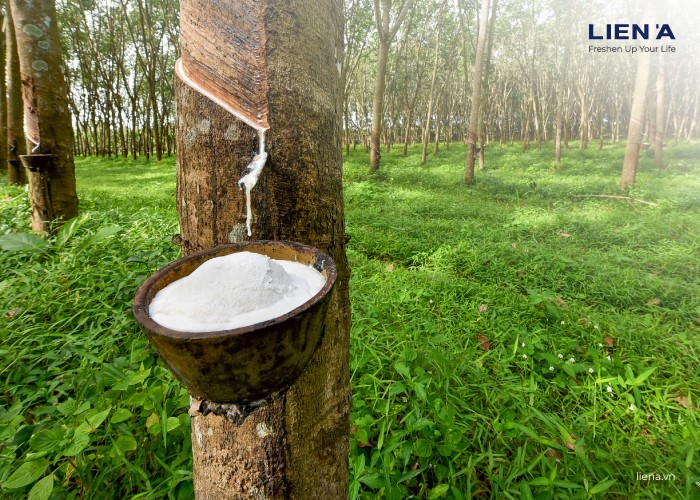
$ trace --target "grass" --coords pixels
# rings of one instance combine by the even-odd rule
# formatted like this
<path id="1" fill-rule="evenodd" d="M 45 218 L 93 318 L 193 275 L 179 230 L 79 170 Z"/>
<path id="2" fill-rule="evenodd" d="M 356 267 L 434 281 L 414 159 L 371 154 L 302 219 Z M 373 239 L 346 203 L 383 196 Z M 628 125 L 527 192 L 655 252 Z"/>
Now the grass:
<path id="1" fill-rule="evenodd" d="M 700 495 L 700 428 L 698 424 L 700 296 L 698 292 L 700 145 L 668 145 L 666 170 L 658 171 L 648 157 L 641 160 L 636 186 L 628 195 L 657 205 L 585 196 L 617 193 L 623 146 L 567 151 L 560 166 L 552 164 L 552 147 L 524 152 L 516 145 L 487 148 L 487 170 L 478 172 L 475 187 L 463 185 L 464 149 L 454 145 L 422 165 L 417 147 L 405 159 L 398 150 L 383 153 L 381 174 L 369 176 L 366 153 L 354 150 L 345 160 L 345 194 L 353 311 L 351 370 L 353 395 L 350 491 L 354 498 L 630 498 L 692 498 Z M 173 162 L 152 163 L 93 159 L 77 161 L 82 213 L 89 218 L 64 237 L 35 252 L 2 252 L 0 291 L 0 373 L 5 401 L 0 404 L 0 488 L 9 499 L 49 491 L 53 497 L 188 498 L 192 493 L 187 396 L 149 349 L 128 311 L 135 289 L 151 272 L 178 256 L 170 237 L 177 232 Z M 0 188 L 0 233 L 27 230 L 28 210 L 24 191 L 2 184 Z M 666 474 L 666 480 L 639 480 L 637 474 Z"/>

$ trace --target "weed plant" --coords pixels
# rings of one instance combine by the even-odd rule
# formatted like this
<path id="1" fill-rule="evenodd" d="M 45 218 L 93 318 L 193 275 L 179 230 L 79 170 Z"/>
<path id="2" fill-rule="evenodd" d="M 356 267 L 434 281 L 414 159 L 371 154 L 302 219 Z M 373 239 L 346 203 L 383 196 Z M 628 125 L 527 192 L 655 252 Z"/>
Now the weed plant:
<path id="1" fill-rule="evenodd" d="M 620 199 L 587 197 L 591 194 L 616 195 L 624 146 L 578 151 L 573 143 L 560 164 L 554 166 L 552 146 L 522 152 L 519 145 L 487 148 L 486 165 L 472 188 L 464 186 L 464 146 L 452 145 L 422 167 L 417 147 L 404 158 L 399 150 L 383 152 L 381 176 L 368 175 L 368 154 L 354 150 L 345 160 L 345 202 L 352 280 L 351 382 L 353 390 L 350 493 L 353 498 L 697 498 L 700 494 L 700 428 L 698 424 L 700 295 L 698 291 L 700 154 L 699 145 L 668 145 L 666 170 L 656 170 L 651 159 L 642 157 L 636 186 L 628 195 L 656 205 Z M 175 382 L 147 344 L 129 311 L 134 292 L 148 275 L 180 254 L 170 238 L 178 232 L 174 202 L 174 167 L 172 159 L 157 163 L 90 159 L 77 161 L 81 217 L 44 245 L 31 238 L 1 242 L 17 249 L 0 252 L 0 495 L 9 498 L 192 498 L 188 394 Z M 0 234 L 27 232 L 29 216 L 25 190 L 0 183 Z"/>

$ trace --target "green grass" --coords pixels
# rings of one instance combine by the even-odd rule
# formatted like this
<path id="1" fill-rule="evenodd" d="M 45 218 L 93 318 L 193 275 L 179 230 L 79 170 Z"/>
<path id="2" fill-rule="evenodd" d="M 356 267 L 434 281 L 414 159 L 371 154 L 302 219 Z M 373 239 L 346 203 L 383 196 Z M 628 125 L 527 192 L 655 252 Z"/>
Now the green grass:
<path id="1" fill-rule="evenodd" d="M 666 151 L 667 169 L 659 172 L 647 156 L 641 160 L 636 186 L 628 195 L 657 205 L 585 196 L 591 194 L 616 195 L 624 146 L 567 151 L 560 166 L 553 165 L 551 147 L 523 152 L 518 145 L 487 148 L 487 170 L 478 172 L 475 186 L 464 186 L 464 148 L 455 144 L 421 167 L 418 147 L 404 159 L 399 149 L 383 153 L 381 175 L 369 176 L 366 153 L 355 150 L 345 160 L 345 194 L 353 311 L 351 366 L 353 398 L 350 490 L 357 498 L 590 498 L 692 498 L 700 496 L 700 427 L 698 423 L 699 367 L 700 145 L 669 145 Z M 39 252 L 0 253 L 0 376 L 5 400 L 0 402 L 0 492 L 17 499 L 52 482 L 54 498 L 190 497 L 192 490 L 187 396 L 147 346 L 128 310 L 135 290 L 148 274 L 179 255 L 170 238 L 177 230 L 173 160 L 157 163 L 88 159 L 77 163 L 83 224 Z M 0 188 L 0 234 L 27 230 L 28 212 L 25 191 L 2 184 Z M 662 481 L 637 480 L 637 474 L 673 474 L 676 478 Z"/>

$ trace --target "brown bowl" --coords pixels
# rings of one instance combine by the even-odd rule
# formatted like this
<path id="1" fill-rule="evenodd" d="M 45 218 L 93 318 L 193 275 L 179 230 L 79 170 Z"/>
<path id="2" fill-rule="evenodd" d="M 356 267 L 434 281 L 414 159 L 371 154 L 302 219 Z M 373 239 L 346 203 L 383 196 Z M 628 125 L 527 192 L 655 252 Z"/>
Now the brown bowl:
<path id="1" fill-rule="evenodd" d="M 149 339 L 173 374 L 194 396 L 214 402 L 246 404 L 262 399 L 294 382 L 310 360 L 322 335 L 329 298 L 337 277 L 337 269 L 332 259 L 318 249 L 297 243 L 273 241 L 255 241 L 224 245 L 189 255 L 170 264 L 149 277 L 138 290 L 134 300 L 134 315 Z M 324 275 L 326 283 L 316 295 L 302 305 L 282 316 L 250 326 L 227 330 L 195 333 L 172 330 L 157 323 L 149 315 L 149 304 L 157 292 L 174 281 L 190 274 L 200 265 L 209 259 L 243 251 L 247 251 L 265 255 L 271 258 L 295 261 L 312 266 Z"/>

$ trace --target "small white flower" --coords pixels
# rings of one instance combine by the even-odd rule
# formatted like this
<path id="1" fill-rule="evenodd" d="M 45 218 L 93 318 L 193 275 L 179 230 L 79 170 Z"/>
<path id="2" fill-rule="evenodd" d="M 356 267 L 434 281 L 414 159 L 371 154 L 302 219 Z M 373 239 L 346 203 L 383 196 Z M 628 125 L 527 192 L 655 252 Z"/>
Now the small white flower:
<path id="1" fill-rule="evenodd" d="M 571 363 L 575 363 L 575 358 L 571 357 L 569 360 Z"/>
<path id="2" fill-rule="evenodd" d="M 523 359 L 527 359 L 528 355 L 527 357 L 527 354 L 523 354 L 522 357 Z"/>
<path id="3" fill-rule="evenodd" d="M 607 355 L 606 358 L 608 361 L 611 361 L 611 356 L 609 355 Z"/>
<path id="4" fill-rule="evenodd" d="M 630 412 L 631 411 L 635 411 L 637 409 L 635 405 L 633 404 L 632 403 L 629 407 Z"/>
<path id="5" fill-rule="evenodd" d="M 603 344 L 602 343 L 598 343 L 598 347 L 603 347 Z"/>
<path id="6" fill-rule="evenodd" d="M 589 371 L 589 373 L 593 374 L 595 370 L 591 367 L 588 371 Z"/>
<path id="7" fill-rule="evenodd" d="M 562 320 L 561 323 L 561 325 L 564 325 L 565 323 L 566 322 Z"/>
<path id="8" fill-rule="evenodd" d="M 558 358 L 561 359 L 563 359 L 563 355 L 560 353 L 559 355 L 558 353 Z"/>
<path id="9" fill-rule="evenodd" d="M 554 371 L 554 366 L 550 366 L 549 369 L 550 371 Z"/>
<path id="10" fill-rule="evenodd" d="M 612 387 L 608 385 L 606 388 L 607 392 L 612 393 L 613 391 Z"/>
<path id="11" fill-rule="evenodd" d="M 523 348 L 526 346 L 525 342 L 522 342 L 521 345 L 522 349 Z"/>
<path id="12" fill-rule="evenodd" d="M 598 330 L 599 329 L 599 325 L 594 325 L 594 329 Z"/>

